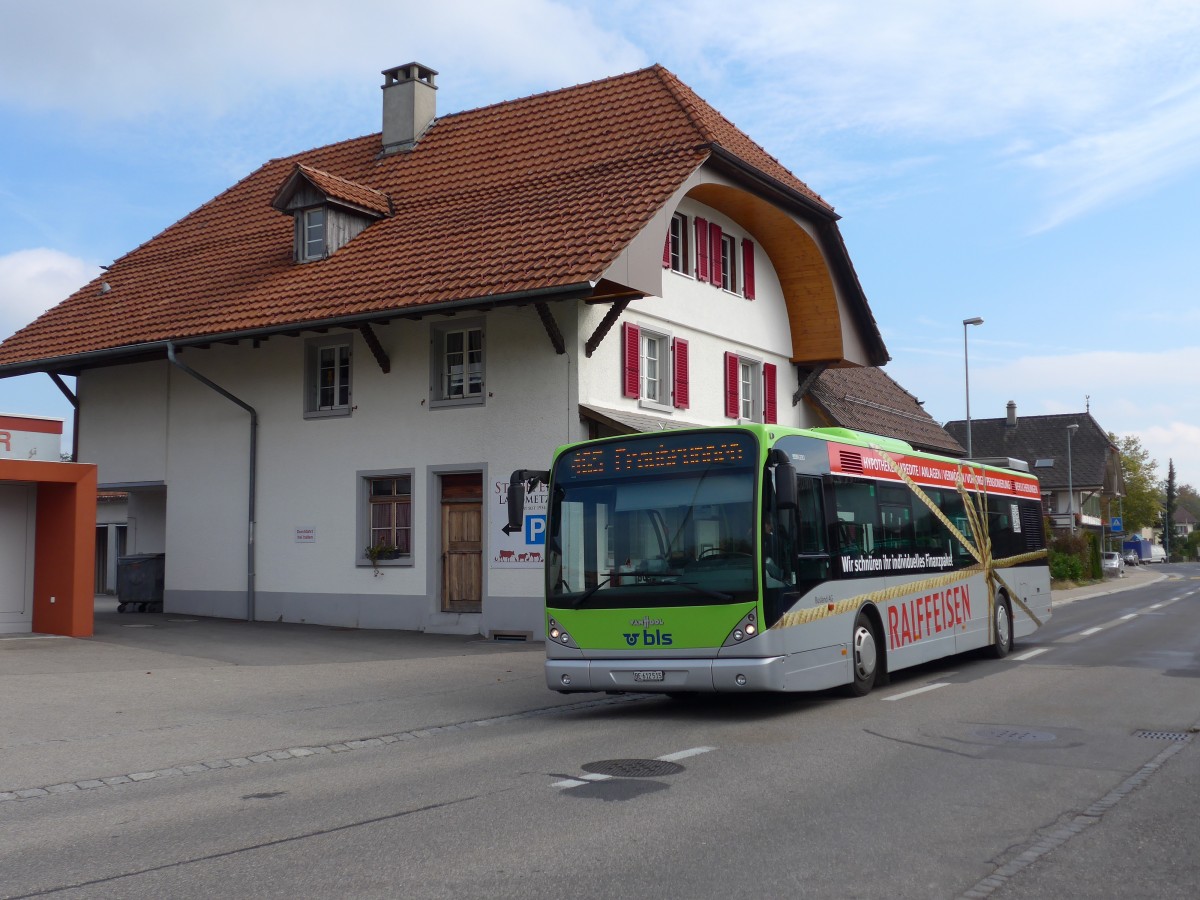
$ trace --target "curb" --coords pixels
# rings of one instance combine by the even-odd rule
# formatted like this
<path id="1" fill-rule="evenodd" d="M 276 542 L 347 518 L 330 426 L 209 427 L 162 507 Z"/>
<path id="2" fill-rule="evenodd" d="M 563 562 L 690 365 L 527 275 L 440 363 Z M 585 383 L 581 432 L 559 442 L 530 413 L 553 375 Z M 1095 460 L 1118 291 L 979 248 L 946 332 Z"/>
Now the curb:
<path id="1" fill-rule="evenodd" d="M 1093 590 L 1093 586 L 1073 589 L 1065 591 L 1051 592 L 1051 598 L 1052 608 L 1068 604 L 1076 601 L 1118 593 L 1140 587 L 1152 585 L 1168 578 L 1168 574 L 1158 574 L 1149 576 L 1149 580 L 1138 579 L 1134 582 L 1117 583 L 1103 589 Z M 1078 594 L 1073 593 L 1077 590 L 1082 592 Z M 1056 597 L 1056 593 L 1063 596 Z"/>

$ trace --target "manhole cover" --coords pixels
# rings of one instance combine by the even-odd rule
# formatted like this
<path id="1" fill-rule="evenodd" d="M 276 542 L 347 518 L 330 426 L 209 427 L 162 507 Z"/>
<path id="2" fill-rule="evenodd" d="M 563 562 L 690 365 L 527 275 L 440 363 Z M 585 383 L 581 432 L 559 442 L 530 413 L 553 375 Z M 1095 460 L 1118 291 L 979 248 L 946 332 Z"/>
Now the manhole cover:
<path id="1" fill-rule="evenodd" d="M 1043 742 L 1051 742 L 1057 740 L 1054 733 L 1015 728 L 992 727 L 981 729 L 975 732 L 976 736 L 992 740 L 1020 743 Z"/>
<path id="2" fill-rule="evenodd" d="M 1191 738 L 1190 734 L 1183 732 L 1151 731 L 1146 730 L 1140 730 L 1135 732 L 1135 736 L 1149 739 L 1179 742 L 1190 742 Z"/>
<path id="3" fill-rule="evenodd" d="M 652 759 L 618 759 L 601 761 L 584 764 L 581 768 L 586 772 L 618 778 L 650 778 L 676 774 L 683 771 L 684 767 L 674 762 Z"/>

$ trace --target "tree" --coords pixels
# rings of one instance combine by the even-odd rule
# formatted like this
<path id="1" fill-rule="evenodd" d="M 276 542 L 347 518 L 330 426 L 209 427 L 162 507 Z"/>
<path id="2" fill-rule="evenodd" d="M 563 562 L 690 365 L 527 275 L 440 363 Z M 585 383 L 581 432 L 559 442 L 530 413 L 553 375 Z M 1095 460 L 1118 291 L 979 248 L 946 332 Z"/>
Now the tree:
<path id="1" fill-rule="evenodd" d="M 1110 433 L 1109 438 L 1119 449 L 1125 489 L 1122 507 L 1125 534 L 1135 534 L 1145 527 L 1155 526 L 1159 523 L 1161 506 L 1159 485 L 1155 473 L 1157 463 L 1152 460 L 1136 435 L 1127 435 L 1119 439 Z"/>
<path id="2" fill-rule="evenodd" d="M 1177 493 L 1177 508 L 1184 509 L 1191 513 L 1193 517 L 1200 519 L 1200 494 L 1191 485 L 1185 484 L 1179 486 Z"/>
<path id="3" fill-rule="evenodd" d="M 1163 544 L 1168 560 L 1170 557 L 1174 515 L 1175 515 L 1177 491 L 1176 486 L 1176 476 L 1173 464 L 1173 459 L 1169 459 L 1168 474 L 1166 484 L 1166 499 L 1163 523 Z"/>

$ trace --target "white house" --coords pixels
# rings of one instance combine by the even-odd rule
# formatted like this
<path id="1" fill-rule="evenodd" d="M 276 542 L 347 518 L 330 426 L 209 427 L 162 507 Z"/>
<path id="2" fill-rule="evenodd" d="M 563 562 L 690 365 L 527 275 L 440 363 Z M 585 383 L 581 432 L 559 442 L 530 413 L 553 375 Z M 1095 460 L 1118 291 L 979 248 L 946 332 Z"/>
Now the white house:
<path id="1" fill-rule="evenodd" d="M 546 467 L 554 446 L 602 434 L 750 420 L 802 425 L 830 424 L 804 397 L 826 369 L 880 366 L 888 357 L 828 204 L 661 66 L 453 115 L 435 116 L 436 72 L 415 63 L 385 71 L 383 132 L 271 161 L 114 264 L 97 279 L 0 345 L 0 377 L 39 371 L 77 377 L 79 459 L 98 465 L 100 489 L 128 493 L 128 553 L 165 553 L 165 609 L 177 614 L 543 638 L 539 534 L 507 534 L 503 489 L 513 468 Z"/>

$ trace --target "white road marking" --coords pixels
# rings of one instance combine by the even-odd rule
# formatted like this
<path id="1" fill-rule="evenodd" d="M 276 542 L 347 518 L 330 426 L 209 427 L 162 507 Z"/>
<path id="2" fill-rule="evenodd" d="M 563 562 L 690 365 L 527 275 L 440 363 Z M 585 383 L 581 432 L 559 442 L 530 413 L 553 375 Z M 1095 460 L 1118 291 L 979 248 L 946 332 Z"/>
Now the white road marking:
<path id="1" fill-rule="evenodd" d="M 589 783 L 611 780 L 614 776 L 600 773 L 588 773 L 575 778 L 564 779 L 551 784 L 551 788 L 568 789 L 583 786 Z M 710 752 L 717 748 L 709 746 L 701 746 L 656 757 L 658 761 L 672 762 Z"/>
<path id="2" fill-rule="evenodd" d="M 1131 613 L 1121 617 L 1121 620 L 1129 620 L 1138 617 L 1139 613 Z"/>
<path id="3" fill-rule="evenodd" d="M 1025 661 L 1043 653 L 1048 652 L 1050 648 L 1043 647 L 1031 650 L 1019 655 L 1011 657 L 1012 660 L 1017 661 Z"/>
<path id="4" fill-rule="evenodd" d="M 1157 603 L 1147 607 L 1150 609 L 1157 609 L 1161 607 L 1162 605 L 1161 603 Z"/>
<path id="5" fill-rule="evenodd" d="M 946 681 L 939 683 L 933 683 L 920 688 L 894 695 L 883 698 L 882 699 L 886 701 L 894 701 L 906 698 L 950 685 Z"/>
<path id="6" fill-rule="evenodd" d="M 1081 637 L 1082 636 L 1088 636 L 1099 632 L 1104 629 L 1101 627 L 1092 627 L 1094 628 L 1087 629 L 1079 633 Z"/>
<path id="7" fill-rule="evenodd" d="M 658 761 L 666 761 L 671 762 L 713 751 L 717 748 L 712 747 L 702 746 L 657 757 Z"/>

